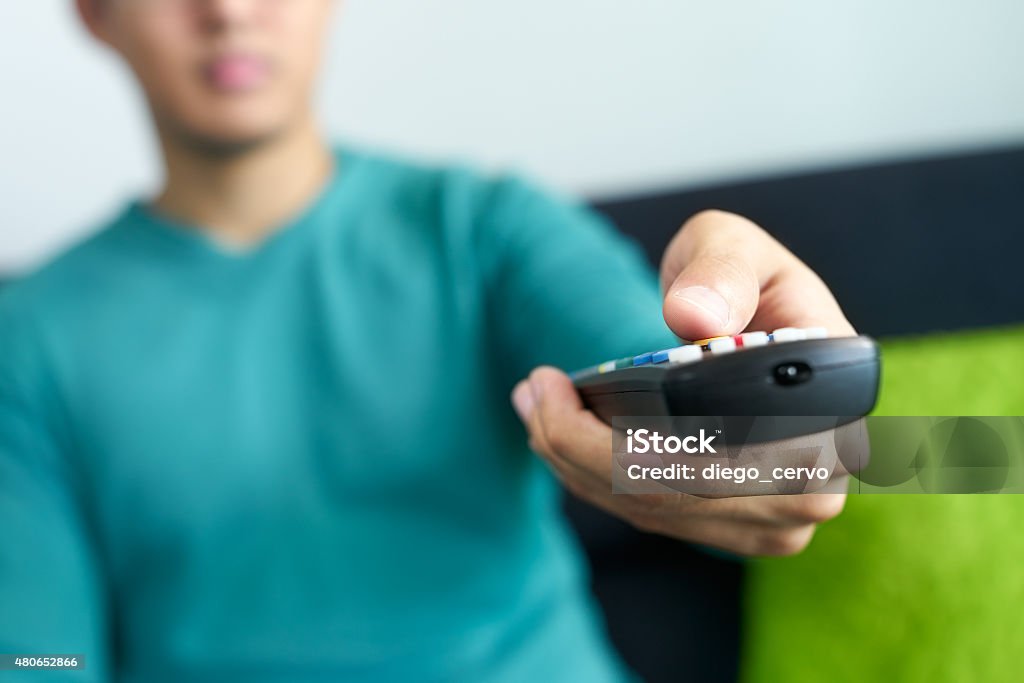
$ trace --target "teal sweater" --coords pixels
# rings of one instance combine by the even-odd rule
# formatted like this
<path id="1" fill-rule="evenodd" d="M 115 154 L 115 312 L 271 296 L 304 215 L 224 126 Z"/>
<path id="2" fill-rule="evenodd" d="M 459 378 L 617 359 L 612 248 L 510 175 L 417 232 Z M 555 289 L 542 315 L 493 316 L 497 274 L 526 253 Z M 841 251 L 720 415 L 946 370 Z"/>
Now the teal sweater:
<path id="1" fill-rule="evenodd" d="M 592 214 L 513 178 L 488 179 L 459 168 L 429 169 L 345 149 L 329 185 L 303 213 L 250 252 L 234 252 L 137 204 L 59 259 L 0 293 L 0 653 L 84 653 L 87 669 L 67 675 L 72 681 L 613 681 L 629 675 L 609 648 L 575 541 L 559 514 L 558 489 L 542 462 L 530 454 L 507 397 L 514 383 L 538 363 L 573 368 L 670 344 L 655 281 L 638 251 Z"/>

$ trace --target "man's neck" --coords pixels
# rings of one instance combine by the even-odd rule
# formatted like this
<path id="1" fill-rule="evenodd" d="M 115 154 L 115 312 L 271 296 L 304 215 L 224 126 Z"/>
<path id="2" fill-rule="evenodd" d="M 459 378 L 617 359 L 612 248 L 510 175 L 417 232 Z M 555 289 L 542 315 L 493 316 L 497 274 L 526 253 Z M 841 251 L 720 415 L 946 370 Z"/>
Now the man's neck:
<path id="1" fill-rule="evenodd" d="M 234 154 L 222 154 L 202 150 L 161 134 L 166 170 L 166 185 L 154 203 L 156 208 L 170 217 L 202 230 L 216 240 L 232 246 L 247 247 L 259 243 L 297 214 L 321 192 L 333 169 L 333 156 L 310 117 L 307 122 L 253 147 Z"/>

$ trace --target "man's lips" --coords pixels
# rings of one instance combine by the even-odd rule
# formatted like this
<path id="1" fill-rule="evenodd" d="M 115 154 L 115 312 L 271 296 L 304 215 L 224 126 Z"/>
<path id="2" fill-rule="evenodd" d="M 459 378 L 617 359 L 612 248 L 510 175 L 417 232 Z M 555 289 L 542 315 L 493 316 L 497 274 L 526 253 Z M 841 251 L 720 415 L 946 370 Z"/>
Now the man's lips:
<path id="1" fill-rule="evenodd" d="M 204 77 L 208 84 L 221 92 L 242 92 L 252 90 L 264 84 L 270 75 L 270 66 L 268 61 L 258 56 L 245 54 L 233 54 L 219 57 L 206 64 L 203 70 Z"/>

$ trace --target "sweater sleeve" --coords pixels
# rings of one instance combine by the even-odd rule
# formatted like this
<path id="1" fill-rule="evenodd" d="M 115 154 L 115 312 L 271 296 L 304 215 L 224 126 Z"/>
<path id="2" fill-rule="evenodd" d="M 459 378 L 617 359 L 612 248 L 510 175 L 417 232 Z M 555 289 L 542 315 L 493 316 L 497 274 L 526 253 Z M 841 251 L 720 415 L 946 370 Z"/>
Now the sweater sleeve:
<path id="1" fill-rule="evenodd" d="M 680 343 L 667 327 L 662 316 L 662 299 L 655 274 L 637 245 L 623 236 L 605 219 L 578 203 L 541 190 L 522 179 L 508 179 L 497 183 L 480 231 L 489 280 L 490 319 L 504 357 L 519 378 L 538 365 L 549 364 L 570 371 L 607 360 L 672 346 Z"/>
<path id="2" fill-rule="evenodd" d="M 54 681 L 94 682 L 108 680 L 105 603 L 98 565 L 75 494 L 75 486 L 53 426 L 53 415 L 47 415 L 45 383 L 38 369 L 38 348 L 29 338 L 28 325 L 23 316 L 13 316 L 0 299 L 0 653 L 24 655 L 84 655 L 84 670 L 51 671 L 43 676 Z M 37 681 L 41 671 L 3 671 L 4 681 Z"/>

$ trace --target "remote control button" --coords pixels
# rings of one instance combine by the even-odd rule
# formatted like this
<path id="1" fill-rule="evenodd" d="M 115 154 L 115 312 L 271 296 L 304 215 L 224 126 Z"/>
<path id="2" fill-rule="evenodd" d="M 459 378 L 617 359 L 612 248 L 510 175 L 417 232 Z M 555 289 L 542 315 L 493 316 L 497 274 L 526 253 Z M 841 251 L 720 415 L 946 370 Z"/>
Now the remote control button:
<path id="1" fill-rule="evenodd" d="M 763 346 L 769 344 L 769 336 L 766 332 L 760 331 L 755 331 L 741 334 L 742 344 L 743 348 Z"/>
<path id="2" fill-rule="evenodd" d="M 685 345 L 669 350 L 669 362 L 674 363 L 689 363 L 703 359 L 703 349 L 697 345 Z"/>
<path id="3" fill-rule="evenodd" d="M 650 364 L 652 361 L 653 353 L 646 353 L 633 357 L 633 366 L 640 366 Z"/>
<path id="4" fill-rule="evenodd" d="M 700 347 L 708 348 L 711 342 L 720 339 L 725 339 L 730 337 L 724 336 L 717 336 L 700 340 L 692 341 L 691 344 L 692 345 Z"/>
<path id="5" fill-rule="evenodd" d="M 626 358 L 622 358 L 615 361 L 615 369 L 621 369 L 633 366 L 633 357 L 628 357 Z"/>
<path id="6" fill-rule="evenodd" d="M 809 328 L 804 328 L 805 338 L 808 339 L 823 339 L 828 337 L 828 332 L 826 328 L 822 327 L 811 327 Z"/>
<path id="7" fill-rule="evenodd" d="M 667 362 L 669 359 L 669 355 L 670 349 L 666 349 L 655 352 L 652 356 L 652 363 L 657 364 Z"/>
<path id="8" fill-rule="evenodd" d="M 736 350 L 737 345 L 734 339 L 730 337 L 725 337 L 711 340 L 708 345 L 709 351 L 714 354 L 722 354 L 729 353 Z"/>
<path id="9" fill-rule="evenodd" d="M 598 373 L 602 374 L 616 370 L 616 361 L 608 361 L 603 363 L 598 366 Z"/>
<path id="10" fill-rule="evenodd" d="M 786 342 L 802 340 L 806 338 L 804 330 L 796 328 L 789 327 L 785 328 L 780 328 L 772 332 L 772 338 L 774 342 Z"/>

